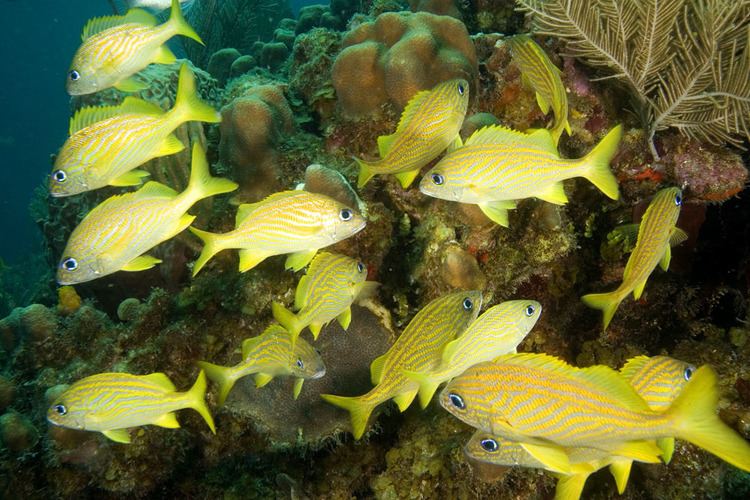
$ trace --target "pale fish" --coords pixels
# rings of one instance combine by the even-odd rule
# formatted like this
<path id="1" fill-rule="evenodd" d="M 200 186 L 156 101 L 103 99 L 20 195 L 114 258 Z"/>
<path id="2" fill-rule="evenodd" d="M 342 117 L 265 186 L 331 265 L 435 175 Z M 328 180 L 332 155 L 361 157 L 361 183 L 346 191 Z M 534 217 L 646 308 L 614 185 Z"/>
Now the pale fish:
<path id="1" fill-rule="evenodd" d="M 498 224 L 508 227 L 508 210 L 514 208 L 517 200 L 534 197 L 556 204 L 565 205 L 568 201 L 562 181 L 577 177 L 585 177 L 607 196 L 612 199 L 619 199 L 619 191 L 617 181 L 609 169 L 609 163 L 617 151 L 623 128 L 619 125 L 614 128 L 582 159 L 566 159 L 559 156 L 550 132 L 544 128 L 527 134 L 498 126 L 490 126 L 477 130 L 466 142 L 464 146 L 445 155 L 421 180 L 420 189 L 423 193 L 436 198 L 478 205 L 485 215 Z"/>
<path id="2" fill-rule="evenodd" d="M 58 397 L 48 411 L 47 418 L 53 424 L 74 429 L 102 432 L 107 438 L 120 443 L 130 443 L 128 429 L 145 425 L 155 425 L 168 428 L 180 428 L 174 412 L 186 408 L 192 408 L 202 416 L 213 433 L 216 433 L 214 423 L 204 399 L 206 388 L 205 374 L 201 371 L 193 387 L 188 392 L 176 392 L 175 386 L 163 372 L 140 376 L 123 373 L 103 373 L 87 377 L 74 383 Z"/>
<path id="3" fill-rule="evenodd" d="M 419 394 L 421 407 L 425 409 L 439 385 L 462 373 L 471 366 L 484 361 L 489 361 L 507 353 L 516 352 L 516 348 L 532 329 L 541 315 L 542 307 L 538 302 L 524 299 L 503 302 L 488 309 L 471 324 L 462 335 L 447 344 L 442 354 L 442 361 L 433 371 L 420 373 L 405 371 L 405 375 L 420 384 Z"/>
<path id="4" fill-rule="evenodd" d="M 170 7 L 172 2 L 171 0 L 127 0 L 128 5 L 134 8 L 147 8 L 152 9 L 155 11 L 162 11 Z M 187 12 L 193 4 L 194 0 L 180 0 L 181 7 L 183 12 Z"/>
<path id="5" fill-rule="evenodd" d="M 378 137 L 378 148 L 381 159 L 376 161 L 367 161 L 355 158 L 360 167 L 358 187 L 362 187 L 375 175 L 394 174 L 404 189 L 408 187 L 419 173 L 421 168 L 449 147 L 454 148 L 461 145 L 459 132 L 464 120 L 469 98 L 469 83 L 463 79 L 455 79 L 440 83 L 431 89 L 422 91 L 413 96 L 403 111 L 395 134 Z"/>
<path id="6" fill-rule="evenodd" d="M 406 411 L 419 391 L 419 384 L 403 375 L 404 370 L 419 372 L 427 371 L 437 366 L 441 360 L 441 354 L 446 344 L 461 334 L 476 317 L 481 306 L 482 296 L 480 291 L 468 291 L 448 294 L 430 302 L 418 312 L 390 349 L 383 355 L 375 359 L 371 365 L 371 378 L 375 387 L 364 395 L 349 397 L 321 394 L 323 399 L 350 412 L 352 431 L 355 439 L 359 439 L 364 433 L 370 414 L 380 404 L 393 398 L 400 411 Z"/>
<path id="7" fill-rule="evenodd" d="M 547 55 L 538 44 L 527 35 L 516 35 L 508 40 L 513 60 L 520 68 L 522 79 L 535 93 L 537 103 L 544 114 L 548 113 L 551 107 L 555 116 L 554 124 L 550 131 L 554 141 L 557 145 L 564 129 L 570 137 L 571 129 L 568 120 L 568 103 L 567 92 L 562 82 L 560 70 L 552 63 Z"/>
<path id="8" fill-rule="evenodd" d="M 305 276 L 301 278 L 296 290 L 294 307 L 298 312 L 294 314 L 276 301 L 271 305 L 275 319 L 280 323 L 296 338 L 307 325 L 316 340 L 321 329 L 333 319 L 337 319 L 345 331 L 351 322 L 351 305 L 364 290 L 365 297 L 370 295 L 378 283 L 367 281 L 367 268 L 363 263 L 347 256 L 325 252 L 316 255 L 310 264 Z"/>
<path id="9" fill-rule="evenodd" d="M 271 195 L 258 203 L 239 205 L 236 220 L 236 228 L 229 233 L 215 234 L 190 227 L 191 231 L 203 240 L 204 247 L 192 270 L 194 277 L 211 258 L 224 249 L 240 249 L 239 271 L 244 273 L 272 255 L 291 254 L 286 260 L 286 267 L 296 271 L 307 265 L 318 250 L 354 235 L 365 227 L 366 220 L 351 208 L 324 195 L 297 190 L 279 192 Z"/>
<path id="10" fill-rule="evenodd" d="M 540 354 L 508 354 L 495 361 L 478 364 L 450 382 L 439 396 L 441 405 L 459 419 L 490 434 L 521 443 L 525 450 L 552 470 L 567 474 L 571 471 L 569 456 L 563 449 L 576 448 L 596 448 L 624 458 L 649 461 L 662 452 L 654 443 L 654 439 L 677 437 L 701 447 L 743 470 L 750 471 L 750 445 L 719 419 L 716 413 L 719 395 L 716 374 L 710 366 L 704 366 L 695 371 L 687 385 L 666 411 L 652 410 L 623 376 L 608 367 L 599 365 L 582 369 L 571 367 L 557 358 Z"/>
<path id="11" fill-rule="evenodd" d="M 215 123 L 220 121 L 220 114 L 198 97 L 194 75 L 187 65 L 183 64 L 180 69 L 178 88 L 174 107 L 166 113 L 158 106 L 133 97 L 128 97 L 118 106 L 84 108 L 76 112 L 70 123 L 70 135 L 57 156 L 49 182 L 50 194 L 55 197 L 74 195 L 109 185 L 116 186 L 140 185 L 148 172 L 134 169 L 153 158 L 170 155 L 183 150 L 185 146 L 172 132 L 187 121 L 201 121 Z"/>
<path id="12" fill-rule="evenodd" d="M 237 184 L 225 179 L 211 177 L 203 148 L 197 143 L 193 147 L 191 176 L 187 188 L 179 194 L 167 186 L 156 182 L 149 182 L 138 191 L 110 197 L 92 210 L 74 230 L 69 238 L 58 267 L 57 280 L 62 285 L 86 282 L 119 271 L 138 271 L 148 269 L 159 263 L 158 259 L 144 254 L 155 246 L 175 236 L 189 226 L 195 217 L 186 213 L 198 200 L 237 189 Z"/>
<path id="13" fill-rule="evenodd" d="M 665 272 L 668 268 L 671 258 L 671 247 L 687 240 L 687 234 L 676 226 L 683 200 L 681 190 L 675 187 L 660 190 L 650 203 L 639 225 L 629 225 L 628 230 L 634 231 L 636 227 L 638 234 L 635 247 L 627 262 L 620 286 L 611 293 L 589 294 L 582 297 L 582 301 L 588 306 L 603 311 L 603 328 L 606 330 L 620 303 L 632 292 L 635 300 L 639 299 L 650 275 L 658 264 Z"/>
<path id="14" fill-rule="evenodd" d="M 259 336 L 246 339 L 242 344 L 242 361 L 233 367 L 218 366 L 204 361 L 198 362 L 199 367 L 203 369 L 211 380 L 219 385 L 218 404 L 223 405 L 229 393 L 237 380 L 249 375 L 255 375 L 256 387 L 262 387 L 278 376 L 291 376 L 296 378 L 293 391 L 294 398 L 297 399 L 305 379 L 316 379 L 324 376 L 326 371 L 324 363 L 318 352 L 304 339 L 295 340 L 291 334 L 280 325 L 272 324 Z"/>
<path id="15" fill-rule="evenodd" d="M 80 95 L 93 93 L 111 87 L 127 92 L 143 91 L 147 86 L 130 77 L 152 63 L 171 64 L 177 59 L 165 43 L 175 35 L 183 35 L 203 44 L 199 36 L 188 24 L 182 14 L 179 0 L 172 0 L 170 19 L 165 23 L 157 27 L 157 20 L 153 15 L 142 9 L 132 9 L 122 16 L 110 16 L 91 19 L 85 26 L 82 33 L 83 42 L 74 55 L 66 80 L 66 90 L 71 95 Z"/>

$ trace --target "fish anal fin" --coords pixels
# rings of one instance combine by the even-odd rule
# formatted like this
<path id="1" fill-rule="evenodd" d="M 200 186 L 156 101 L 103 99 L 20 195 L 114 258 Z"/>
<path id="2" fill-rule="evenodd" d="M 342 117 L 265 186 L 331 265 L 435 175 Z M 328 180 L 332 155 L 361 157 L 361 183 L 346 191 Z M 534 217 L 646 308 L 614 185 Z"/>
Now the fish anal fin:
<path id="1" fill-rule="evenodd" d="M 414 180 L 420 173 L 420 169 L 416 169 L 410 171 L 402 172 L 394 174 L 400 183 L 402 188 L 406 189 L 412 184 Z"/>
<path id="2" fill-rule="evenodd" d="M 319 336 L 324 324 L 319 322 L 311 322 L 308 326 L 312 335 L 314 340 L 317 340 L 318 336 Z"/>
<path id="3" fill-rule="evenodd" d="M 340 325 L 344 330 L 347 330 L 351 322 L 352 316 L 351 308 L 347 306 L 346 310 L 341 313 L 337 318 Z"/>
<path id="4" fill-rule="evenodd" d="M 161 45 L 157 50 L 154 56 L 153 62 L 159 64 L 171 64 L 176 61 L 176 57 L 172 51 L 165 45 Z"/>
<path id="5" fill-rule="evenodd" d="M 240 249 L 239 252 L 239 272 L 245 272 L 253 268 L 268 257 L 268 254 L 252 250 L 253 249 Z"/>
<path id="6" fill-rule="evenodd" d="M 297 378 L 294 383 L 293 392 L 293 396 L 295 400 L 297 399 L 302 389 L 305 378 Z"/>
<path id="7" fill-rule="evenodd" d="M 161 260 L 151 256 L 147 255 L 142 255 L 137 257 L 131 261 L 121 268 L 121 270 L 134 272 L 141 271 L 149 269 L 162 262 Z"/>
<path id="8" fill-rule="evenodd" d="M 116 442 L 125 444 L 129 444 L 131 441 L 129 433 L 127 429 L 114 429 L 112 430 L 107 430 L 101 431 L 103 435 L 111 440 Z"/>
<path id="9" fill-rule="evenodd" d="M 168 156 L 177 153 L 181 151 L 185 148 L 184 144 L 173 134 L 169 134 L 159 146 L 158 145 L 157 154 L 159 156 Z"/>
<path id="10" fill-rule="evenodd" d="M 541 94 L 537 92 L 536 95 L 536 101 L 543 114 L 547 114 L 548 113 L 550 109 L 550 105 L 547 101 Z"/>
<path id="11" fill-rule="evenodd" d="M 568 199 L 565 193 L 563 183 L 561 182 L 556 182 L 541 192 L 535 194 L 535 198 L 536 197 L 547 202 L 559 205 L 564 205 L 568 203 Z"/>
<path id="12" fill-rule="evenodd" d="M 507 227 L 509 226 L 508 213 L 504 205 L 500 205 L 492 202 L 482 203 L 478 205 L 481 211 L 491 220 L 500 226 Z"/>
<path id="13" fill-rule="evenodd" d="M 411 404 L 418 393 L 418 389 L 419 388 L 403 392 L 395 396 L 393 399 L 400 411 L 400 412 L 404 412 Z"/>
<path id="14" fill-rule="evenodd" d="M 633 296 L 635 300 L 639 300 L 641 296 L 645 287 L 647 280 L 648 279 L 645 279 L 639 283 L 636 284 L 633 290 Z"/>
<path id="15" fill-rule="evenodd" d="M 264 386 L 270 382 L 274 377 L 271 375 L 263 373 L 257 373 L 254 378 L 255 379 L 256 387 L 259 388 Z"/>
<path id="16" fill-rule="evenodd" d="M 180 428 L 180 425 L 177 420 L 174 412 L 170 412 L 163 415 L 158 419 L 153 422 L 153 424 L 161 427 L 170 428 Z"/>
<path id="17" fill-rule="evenodd" d="M 662 257 L 659 262 L 659 266 L 660 266 L 662 270 L 667 271 L 669 268 L 670 263 L 671 259 L 671 248 L 668 244 L 667 246 L 666 244 L 664 253 Z"/>

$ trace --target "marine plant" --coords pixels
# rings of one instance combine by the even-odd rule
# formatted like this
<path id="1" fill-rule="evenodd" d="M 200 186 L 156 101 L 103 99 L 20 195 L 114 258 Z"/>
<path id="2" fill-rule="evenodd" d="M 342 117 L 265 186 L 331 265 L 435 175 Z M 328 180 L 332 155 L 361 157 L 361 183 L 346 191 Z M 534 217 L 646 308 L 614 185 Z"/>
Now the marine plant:
<path id="1" fill-rule="evenodd" d="M 646 1 L 622 0 L 518 0 L 521 9 L 527 12 L 536 33 L 557 37 L 567 41 L 566 53 L 608 73 L 603 78 L 615 78 L 625 86 L 632 97 L 635 109 L 644 125 L 651 153 L 657 161 L 660 157 L 653 140 L 657 132 L 673 127 L 688 137 L 718 145 L 725 143 L 741 146 L 744 137 L 750 140 L 750 80 L 746 77 L 750 71 L 750 0 L 650 0 Z"/>

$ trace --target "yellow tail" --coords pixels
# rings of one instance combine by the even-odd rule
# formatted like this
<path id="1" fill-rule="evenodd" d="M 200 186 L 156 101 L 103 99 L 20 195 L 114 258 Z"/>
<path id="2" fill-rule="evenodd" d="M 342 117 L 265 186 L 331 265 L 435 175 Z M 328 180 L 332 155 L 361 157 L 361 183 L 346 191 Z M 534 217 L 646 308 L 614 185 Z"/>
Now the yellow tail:
<path id="1" fill-rule="evenodd" d="M 324 394 L 320 396 L 326 401 L 334 405 L 347 410 L 350 414 L 353 435 L 355 439 L 360 439 L 364 433 L 367 423 L 375 405 L 365 403 L 361 401 L 361 397 L 347 397 Z"/>
<path id="2" fill-rule="evenodd" d="M 298 316 L 293 313 L 282 305 L 276 302 L 272 302 L 272 313 L 275 319 L 291 334 L 293 345 L 305 325 L 301 324 Z"/>
<path id="3" fill-rule="evenodd" d="M 716 413 L 719 396 L 716 373 L 710 366 L 704 365 L 695 372 L 691 379 L 666 413 L 674 425 L 676 437 L 686 440 L 698 446 L 741 469 L 750 472 L 750 444 L 720 420 Z"/>
<path id="4" fill-rule="evenodd" d="M 441 382 L 440 381 L 436 382 L 427 374 L 420 372 L 416 372 L 405 370 L 401 372 L 408 378 L 419 384 L 419 399 L 421 408 L 425 409 L 430 402 Z"/>
<path id="5" fill-rule="evenodd" d="M 592 308 L 602 310 L 603 312 L 603 330 L 606 330 L 614 315 L 622 299 L 616 292 L 609 292 L 611 293 L 593 294 L 584 295 L 581 299 L 585 305 Z"/>
<path id="6" fill-rule="evenodd" d="M 193 267 L 193 277 L 195 277 L 208 261 L 219 252 L 225 249 L 220 240 L 221 235 L 200 230 L 193 227 L 187 228 L 204 242 L 204 247 L 195 263 Z"/>
<path id="7" fill-rule="evenodd" d="M 185 195 L 190 201 L 191 205 L 199 200 L 220 194 L 230 192 L 237 189 L 238 185 L 230 180 L 222 178 L 214 178 L 210 174 L 205 152 L 202 146 L 196 142 L 193 146 L 190 179 Z"/>
<path id="8" fill-rule="evenodd" d="M 174 28 L 176 33 L 185 36 L 194 40 L 202 45 L 205 45 L 201 38 L 187 22 L 182 13 L 179 0 L 172 0 L 170 16 L 168 24 Z"/>
<path id="9" fill-rule="evenodd" d="M 174 107 L 169 113 L 175 127 L 185 122 L 192 121 L 199 121 L 211 123 L 217 123 L 221 121 L 221 114 L 212 107 L 201 100 L 198 94 L 195 78 L 192 72 L 187 64 L 183 64 L 180 69 L 179 75 L 178 86 Z"/>
<path id="10" fill-rule="evenodd" d="M 619 124 L 611 130 L 594 148 L 583 160 L 586 169 L 583 175 L 608 197 L 614 200 L 619 199 L 619 190 L 617 181 L 610 169 L 610 162 L 617 152 L 622 133 L 622 128 Z"/>
<path id="11" fill-rule="evenodd" d="M 201 370 L 196 381 L 191 389 L 186 394 L 188 398 L 188 403 L 189 407 L 194 409 L 202 416 L 213 433 L 216 433 L 214 422 L 205 401 L 205 394 L 207 385 L 205 373 Z"/>
<path id="12" fill-rule="evenodd" d="M 198 361 L 198 366 L 206 373 L 207 377 L 219 386 L 219 390 L 218 401 L 219 405 L 223 405 L 228 395 L 236 381 L 237 380 L 231 368 L 212 364 L 204 361 Z"/>

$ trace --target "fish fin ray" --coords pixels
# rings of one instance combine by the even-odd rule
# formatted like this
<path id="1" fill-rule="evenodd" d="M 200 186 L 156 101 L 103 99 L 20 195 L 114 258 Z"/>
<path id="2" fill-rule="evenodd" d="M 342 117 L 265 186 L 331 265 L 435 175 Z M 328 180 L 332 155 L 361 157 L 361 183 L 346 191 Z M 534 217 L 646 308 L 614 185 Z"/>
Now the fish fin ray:
<path id="1" fill-rule="evenodd" d="M 190 226 L 189 230 L 203 241 L 204 246 L 198 258 L 193 266 L 193 278 L 203 268 L 208 261 L 219 252 L 224 249 L 223 245 L 221 244 L 220 235 L 203 231 Z"/>
<path id="2" fill-rule="evenodd" d="M 674 442 L 674 438 L 661 438 L 656 441 L 657 446 L 662 450 L 662 458 L 665 464 L 667 464 L 670 462 L 674 452 L 675 443 Z"/>
<path id="3" fill-rule="evenodd" d="M 184 63 L 180 66 L 177 92 L 174 107 L 168 112 L 174 124 L 180 124 L 190 121 L 196 121 L 210 123 L 217 123 L 221 121 L 221 114 L 211 106 L 200 99 L 194 74 L 188 65 Z"/>
<path id="4" fill-rule="evenodd" d="M 308 326 L 312 335 L 314 340 L 317 340 L 318 336 L 319 336 L 321 331 L 324 326 L 324 324 L 319 322 L 311 322 Z"/>
<path id="5" fill-rule="evenodd" d="M 507 208 L 494 202 L 479 203 L 478 206 L 483 213 L 491 220 L 500 226 L 507 227 L 509 226 L 508 213 Z"/>
<path id="6" fill-rule="evenodd" d="M 137 192 L 137 196 L 160 197 L 174 197 L 178 195 L 176 191 L 168 186 L 155 181 L 149 181 L 140 188 Z"/>
<path id="7" fill-rule="evenodd" d="M 540 93 L 536 92 L 535 94 L 536 98 L 536 101 L 539 107 L 543 114 L 548 114 L 550 110 L 550 104 Z"/>
<path id="8" fill-rule="evenodd" d="M 555 491 L 555 500 L 576 500 L 580 499 L 585 483 L 589 475 L 588 473 L 577 473 L 579 474 L 563 475 L 559 476 Z"/>
<path id="9" fill-rule="evenodd" d="M 176 61 L 176 57 L 174 53 L 165 45 L 161 45 L 156 51 L 154 58 L 151 62 L 158 64 L 171 64 Z"/>
<path id="10" fill-rule="evenodd" d="M 200 37 L 189 24 L 184 17 L 181 8 L 179 0 L 173 0 L 171 5 L 170 16 L 166 24 L 172 26 L 176 33 L 185 36 L 194 40 L 201 45 L 205 45 Z"/>
<path id="11" fill-rule="evenodd" d="M 378 162 L 369 162 L 356 157 L 353 158 L 359 166 L 359 170 L 357 188 L 363 188 L 377 173 L 373 167 L 377 167 Z"/>
<path id="12" fill-rule="evenodd" d="M 395 133 L 393 135 L 402 133 L 417 113 L 422 103 L 427 99 L 430 94 L 430 90 L 423 90 L 418 92 L 409 100 L 402 113 Z"/>
<path id="13" fill-rule="evenodd" d="M 230 192 L 238 188 L 238 184 L 225 178 L 215 177 L 211 176 L 204 149 L 197 141 L 193 146 L 191 156 L 191 169 L 189 182 L 184 195 L 191 201 L 191 205 L 200 200 L 213 196 Z M 174 139 L 179 141 L 173 134 Z"/>
<path id="14" fill-rule="evenodd" d="M 157 156 L 168 156 L 179 152 L 185 149 L 185 145 L 173 134 L 169 134 L 158 146 L 156 153 Z"/>
<path id="15" fill-rule="evenodd" d="M 633 290 L 633 296 L 635 300 L 641 299 L 640 298 L 644 290 L 645 286 L 647 282 L 647 279 L 644 279 L 644 280 L 636 284 Z"/>
<path id="16" fill-rule="evenodd" d="M 602 310 L 603 316 L 603 330 L 606 330 L 612 319 L 622 299 L 618 297 L 615 292 L 607 292 L 609 293 L 590 294 L 584 295 L 581 299 L 584 304 L 591 308 Z"/>
<path id="17" fill-rule="evenodd" d="M 404 370 L 403 373 L 404 375 L 420 385 L 418 392 L 420 406 L 423 410 L 428 406 L 441 382 L 436 382 L 426 373 Z"/>

